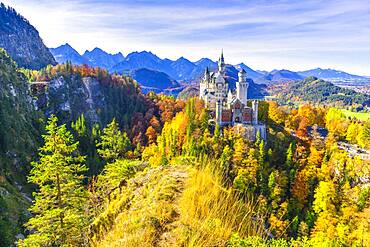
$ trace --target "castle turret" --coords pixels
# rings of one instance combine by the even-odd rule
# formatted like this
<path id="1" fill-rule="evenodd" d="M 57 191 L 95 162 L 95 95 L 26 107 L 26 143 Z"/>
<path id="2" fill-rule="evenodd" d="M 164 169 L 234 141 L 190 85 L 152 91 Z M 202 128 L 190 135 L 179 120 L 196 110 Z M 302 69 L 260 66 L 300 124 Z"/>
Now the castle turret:
<path id="1" fill-rule="evenodd" d="M 258 100 L 253 100 L 252 103 L 252 123 L 253 125 L 257 125 L 258 123 Z"/>
<path id="2" fill-rule="evenodd" d="M 216 125 L 217 123 L 220 127 L 221 126 L 222 120 L 222 103 L 219 99 L 217 102 L 216 100 Z"/>
<path id="3" fill-rule="evenodd" d="M 207 90 L 209 86 L 210 76 L 208 68 L 208 66 L 205 71 L 204 76 L 200 83 L 200 93 L 199 95 L 201 99 L 205 100 L 205 101 L 206 107 L 208 103 L 206 97 Z"/>
<path id="4" fill-rule="evenodd" d="M 247 100 L 247 98 L 248 84 L 246 79 L 247 75 L 244 69 L 241 69 L 239 73 L 238 74 L 238 80 L 236 83 L 236 97 L 244 104 L 246 104 Z"/>

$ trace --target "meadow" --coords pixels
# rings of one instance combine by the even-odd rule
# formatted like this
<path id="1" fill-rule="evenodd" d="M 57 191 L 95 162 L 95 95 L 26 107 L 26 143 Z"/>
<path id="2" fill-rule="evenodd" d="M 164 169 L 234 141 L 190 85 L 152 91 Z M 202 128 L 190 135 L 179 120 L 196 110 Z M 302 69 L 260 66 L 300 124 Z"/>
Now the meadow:
<path id="1" fill-rule="evenodd" d="M 355 112 L 345 109 L 341 109 L 342 113 L 348 118 L 355 118 L 362 121 L 366 121 L 370 119 L 370 112 Z"/>

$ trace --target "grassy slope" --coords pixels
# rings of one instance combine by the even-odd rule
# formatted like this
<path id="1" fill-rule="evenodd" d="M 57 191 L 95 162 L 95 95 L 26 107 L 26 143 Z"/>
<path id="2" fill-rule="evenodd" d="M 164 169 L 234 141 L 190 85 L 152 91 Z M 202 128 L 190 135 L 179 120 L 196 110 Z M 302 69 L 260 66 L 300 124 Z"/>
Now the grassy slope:
<path id="1" fill-rule="evenodd" d="M 140 174 L 129 183 L 128 187 L 111 202 L 106 211 L 95 220 L 94 225 L 100 227 L 97 236 L 103 238 L 98 242 L 97 246 L 150 246 L 159 241 L 162 235 L 168 230 L 167 227 L 174 221 L 178 215 L 174 200 L 177 198 L 179 192 L 183 190 L 184 181 L 187 176 L 186 168 L 182 167 L 175 168 L 171 167 L 167 168 L 160 167 L 155 169 L 149 170 Z M 114 219 L 110 227 L 106 223 L 106 219 Z M 110 229 L 106 232 L 104 228 Z"/>
<path id="2" fill-rule="evenodd" d="M 94 242 L 96 246 L 224 246 L 234 231 L 243 237 L 259 234 L 263 236 L 262 230 L 256 219 L 255 207 L 250 203 L 244 203 L 239 200 L 229 191 L 222 188 L 219 182 L 220 178 L 208 169 L 199 169 L 183 166 L 170 166 L 166 167 L 153 168 L 143 172 L 130 181 L 126 189 L 113 200 L 106 209 L 95 221 L 92 228 Z"/>
<path id="3" fill-rule="evenodd" d="M 342 112 L 346 117 L 355 118 L 359 120 L 364 121 L 370 120 L 370 114 L 368 111 L 367 113 L 363 112 L 353 112 L 349 110 L 343 109 L 341 109 Z"/>

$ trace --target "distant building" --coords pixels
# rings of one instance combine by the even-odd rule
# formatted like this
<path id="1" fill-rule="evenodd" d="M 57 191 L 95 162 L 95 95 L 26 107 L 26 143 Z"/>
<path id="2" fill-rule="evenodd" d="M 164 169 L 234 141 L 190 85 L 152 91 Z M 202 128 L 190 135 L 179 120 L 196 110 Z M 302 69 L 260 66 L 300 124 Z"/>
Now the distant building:
<path id="1" fill-rule="evenodd" d="M 210 72 L 208 68 L 205 71 L 205 73 L 200 83 L 200 92 L 199 97 L 204 100 L 205 104 L 210 110 L 214 112 L 215 121 L 220 127 L 227 126 L 243 126 L 245 129 L 247 134 L 247 138 L 254 141 L 258 132 L 262 139 L 266 139 L 266 126 L 258 121 L 258 100 L 252 100 L 252 107 L 247 107 L 248 97 L 248 88 L 249 84 L 247 81 L 247 74 L 243 68 L 238 74 L 238 80 L 236 83 L 236 90 L 232 91 L 229 87 L 229 84 L 226 77 L 225 65 L 223 53 L 222 52 L 218 62 L 218 70 L 215 72 Z"/>

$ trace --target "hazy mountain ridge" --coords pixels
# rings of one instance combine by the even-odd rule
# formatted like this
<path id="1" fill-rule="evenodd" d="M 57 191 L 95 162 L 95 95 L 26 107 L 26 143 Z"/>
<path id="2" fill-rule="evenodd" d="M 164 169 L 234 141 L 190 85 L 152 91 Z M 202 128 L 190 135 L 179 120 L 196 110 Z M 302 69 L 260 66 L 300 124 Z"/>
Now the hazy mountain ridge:
<path id="1" fill-rule="evenodd" d="M 240 63 L 235 66 L 238 70 L 243 69 L 246 71 L 248 76 L 253 79 L 257 79 L 263 76 L 263 74 L 258 72 L 259 71 L 256 71 L 252 69 L 248 66 L 243 63 Z"/>
<path id="2" fill-rule="evenodd" d="M 288 70 L 282 69 L 284 70 L 274 70 L 270 72 L 262 77 L 265 81 L 278 82 L 295 81 L 303 79 L 304 77 L 295 72 Z"/>
<path id="3" fill-rule="evenodd" d="M 49 49 L 55 58 L 58 63 L 64 63 L 70 60 L 74 64 L 79 65 L 83 64 L 87 64 L 93 67 L 99 67 L 107 69 L 124 60 L 124 56 L 120 52 L 116 54 L 110 54 L 99 48 L 95 48 L 90 51 L 86 50 L 83 55 L 79 54 L 70 44 L 66 43 L 66 44 L 60 46 L 56 48 L 51 48 Z"/>
<path id="4" fill-rule="evenodd" d="M 120 53 L 114 54 L 110 54 L 106 52 L 99 48 L 95 48 L 91 51 L 85 51 L 85 53 L 81 56 L 86 59 L 87 59 L 88 63 L 94 67 L 98 67 L 109 68 L 120 62 L 124 60 L 124 56 Z"/>
<path id="5" fill-rule="evenodd" d="M 176 60 L 164 59 L 159 58 L 158 56 L 149 51 L 133 52 L 129 53 L 125 58 L 121 53 L 114 55 L 105 52 L 99 48 L 96 48 L 92 51 L 86 51 L 82 56 L 68 44 L 66 44 L 55 48 L 49 48 L 59 63 L 63 63 L 67 61 L 72 61 L 72 63 L 81 64 L 85 63 L 91 66 L 98 66 L 107 69 L 111 72 L 126 73 L 143 68 L 163 72 L 176 80 L 190 81 L 198 78 L 203 75 L 205 69 L 209 67 L 211 71 L 217 69 L 217 63 L 208 58 L 203 58 L 195 62 L 193 62 L 183 57 Z M 97 53 L 104 54 L 106 58 L 110 57 L 110 60 L 115 61 L 114 57 L 118 55 L 119 57 L 118 62 L 114 64 L 112 63 L 104 63 L 100 61 L 92 61 L 89 56 L 92 53 Z M 238 68 L 242 67 L 245 69 L 252 79 L 254 79 L 263 75 L 243 64 L 239 64 Z M 79 56 L 75 56 L 77 52 Z"/>
<path id="6" fill-rule="evenodd" d="M 335 78 L 342 79 L 362 79 L 366 78 L 366 77 L 355 75 L 341 71 L 332 69 L 327 69 L 317 68 L 315 69 L 297 72 L 298 73 L 303 76 L 305 77 L 312 76 L 322 79 L 331 79 Z"/>
<path id="7" fill-rule="evenodd" d="M 49 49 L 50 51 L 53 55 L 55 59 L 58 63 L 65 63 L 66 61 L 70 61 L 74 64 L 78 65 L 83 64 L 87 64 L 88 62 L 88 60 L 87 60 L 83 57 L 73 48 L 67 43 L 65 44 L 60 46 L 56 48 L 51 48 Z"/>
<path id="8" fill-rule="evenodd" d="M 168 76 L 166 73 L 148 69 L 144 68 L 141 69 L 135 70 L 129 75 L 134 79 L 140 84 L 143 91 L 143 92 L 150 91 L 154 91 L 161 92 L 167 89 L 175 88 L 180 87 L 180 84 L 175 80 Z"/>

